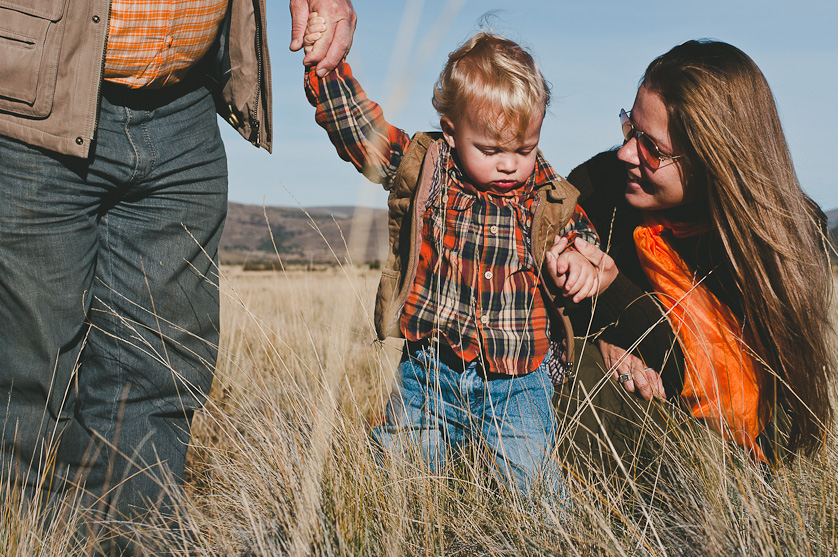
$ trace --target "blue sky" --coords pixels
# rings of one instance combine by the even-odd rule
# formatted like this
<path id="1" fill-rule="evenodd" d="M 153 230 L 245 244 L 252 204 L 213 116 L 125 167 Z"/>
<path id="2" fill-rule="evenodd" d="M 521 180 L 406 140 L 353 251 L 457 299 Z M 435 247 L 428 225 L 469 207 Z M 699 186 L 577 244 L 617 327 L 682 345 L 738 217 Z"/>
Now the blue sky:
<path id="1" fill-rule="evenodd" d="M 558 172 L 564 175 L 584 159 L 621 141 L 618 119 L 619 108 L 632 106 L 638 80 L 650 61 L 676 44 L 694 38 L 711 38 L 729 42 L 749 54 L 761 68 L 773 90 L 802 187 L 825 209 L 838 208 L 835 161 L 838 115 L 835 100 L 838 87 L 838 1 L 704 0 L 689 2 L 580 0 L 354 0 L 358 23 L 349 62 L 369 97 L 383 106 L 386 119 L 410 133 L 438 128 L 438 119 L 430 103 L 431 90 L 448 54 L 479 28 L 484 14 L 491 12 L 491 29 L 523 44 L 532 52 L 552 87 L 553 100 L 543 126 L 540 147 Z M 316 125 L 302 89 L 302 54 L 289 52 L 290 17 L 286 0 L 270 0 L 268 17 L 273 79 L 275 136 L 273 155 L 253 148 L 222 123 L 222 131 L 230 160 L 230 200 L 244 203 L 286 206 L 360 205 L 386 208 L 386 195 L 337 157 L 323 130 Z"/>

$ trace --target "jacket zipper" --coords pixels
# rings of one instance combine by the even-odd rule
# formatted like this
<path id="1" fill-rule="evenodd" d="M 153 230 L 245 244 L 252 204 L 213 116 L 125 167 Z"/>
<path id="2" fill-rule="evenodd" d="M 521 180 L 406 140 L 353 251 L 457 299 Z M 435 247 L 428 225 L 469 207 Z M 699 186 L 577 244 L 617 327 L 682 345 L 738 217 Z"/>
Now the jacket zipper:
<path id="1" fill-rule="evenodd" d="M 109 0 L 107 2 L 107 11 L 106 16 L 103 22 L 105 26 L 104 43 L 102 46 L 102 52 L 100 70 L 98 77 L 94 111 L 93 127 L 90 134 L 90 141 L 91 143 L 98 127 L 98 123 L 100 115 L 101 93 L 104 76 L 104 72 L 106 61 L 106 52 L 109 35 L 109 24 L 111 13 L 111 4 Z M 88 144 L 88 149 L 91 147 Z"/>
<path id="2" fill-rule="evenodd" d="M 254 100 L 250 115 L 253 139 L 251 140 L 257 147 L 260 143 L 260 123 L 258 119 L 258 106 L 261 96 L 262 77 L 263 73 L 262 68 L 263 60 L 262 29 L 263 21 L 265 14 L 265 8 L 263 4 L 263 0 L 254 0 L 254 4 L 256 19 L 256 39 L 257 75 L 256 90 L 254 94 Z"/>

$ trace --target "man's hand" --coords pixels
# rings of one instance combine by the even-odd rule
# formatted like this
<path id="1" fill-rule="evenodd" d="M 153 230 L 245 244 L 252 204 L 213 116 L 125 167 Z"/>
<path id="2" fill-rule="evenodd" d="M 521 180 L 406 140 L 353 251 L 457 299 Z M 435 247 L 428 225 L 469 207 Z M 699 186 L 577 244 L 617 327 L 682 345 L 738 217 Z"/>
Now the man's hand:
<path id="1" fill-rule="evenodd" d="M 596 342 L 603 357 L 605 364 L 611 371 L 612 380 L 617 381 L 627 391 L 635 394 L 644 400 L 649 401 L 654 397 L 662 399 L 667 399 L 661 377 L 655 370 L 646 366 L 642 360 L 621 348 L 601 340 Z"/>
<path id="2" fill-rule="evenodd" d="M 316 12 L 325 19 L 328 28 L 310 51 L 306 53 L 303 63 L 307 66 L 317 65 L 316 73 L 319 77 L 324 76 L 333 70 L 347 54 L 351 46 L 357 19 L 350 0 L 290 0 L 290 7 L 292 22 L 292 37 L 290 48 L 293 52 L 299 50 L 303 47 L 306 28 L 310 12 Z"/>

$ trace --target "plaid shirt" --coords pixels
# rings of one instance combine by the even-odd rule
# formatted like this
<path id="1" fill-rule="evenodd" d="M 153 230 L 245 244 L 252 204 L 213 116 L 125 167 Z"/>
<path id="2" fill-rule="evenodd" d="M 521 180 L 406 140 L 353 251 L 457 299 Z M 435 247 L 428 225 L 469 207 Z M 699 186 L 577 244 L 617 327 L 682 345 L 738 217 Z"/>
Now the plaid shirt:
<path id="1" fill-rule="evenodd" d="M 491 194 L 475 189 L 461 172 L 443 141 L 430 196 L 425 208 L 422 240 L 417 273 L 406 300 L 400 322 L 401 331 L 408 340 L 420 340 L 440 334 L 461 359 L 471 361 L 481 357 L 485 370 L 495 373 L 518 375 L 528 373 L 540 365 L 551 346 L 548 334 L 548 312 L 539 288 L 540 272 L 536 268 L 529 244 L 531 226 L 536 207 L 535 188 L 556 178 L 556 174 L 539 153 L 533 174 L 525 185 L 505 195 Z M 410 140 L 406 133 L 385 122 L 380 106 L 368 100 L 346 63 L 321 80 L 310 70 L 306 76 L 306 92 L 310 103 L 316 107 L 316 121 L 327 131 L 341 158 L 351 162 L 370 179 L 389 186 Z M 562 234 L 579 236 L 598 245 L 598 238 L 582 209 L 578 207 Z"/>
<path id="2" fill-rule="evenodd" d="M 161 87 L 177 83 L 207 52 L 215 40 L 227 10 L 228 0 L 112 0 L 104 73 L 105 80 L 134 88 L 147 87 Z"/>

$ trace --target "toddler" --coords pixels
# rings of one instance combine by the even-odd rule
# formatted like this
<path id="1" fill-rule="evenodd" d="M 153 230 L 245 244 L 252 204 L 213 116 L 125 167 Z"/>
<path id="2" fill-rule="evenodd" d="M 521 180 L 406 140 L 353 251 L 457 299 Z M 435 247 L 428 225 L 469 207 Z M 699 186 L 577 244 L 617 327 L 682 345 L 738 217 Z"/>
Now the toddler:
<path id="1" fill-rule="evenodd" d="M 321 78 L 308 68 L 305 78 L 306 95 L 339 155 L 388 191 L 390 248 L 375 303 L 375 325 L 379 338 L 402 335 L 406 340 L 398 372 L 400 383 L 388 405 L 384 424 L 371 432 L 375 441 L 390 453 L 414 443 L 433 472 L 445 464 L 453 450 L 474 442 L 491 453 L 501 484 L 527 496 L 541 480 L 541 492 L 562 500 L 560 470 L 551 454 L 555 441 L 556 419 L 552 405 L 553 385 L 566 379 L 572 366 L 573 335 L 562 309 L 566 296 L 577 302 L 601 290 L 596 269 L 582 253 L 599 239 L 576 200 L 577 190 L 552 170 L 537 148 L 550 90 L 531 55 L 511 40 L 480 32 L 451 54 L 434 89 L 433 104 L 440 117 L 441 133 L 418 133 L 412 137 L 384 120 L 380 106 L 368 99 L 344 60 L 333 73 Z M 310 48 L 327 28 L 324 19 L 312 13 L 306 33 L 306 48 Z"/>

